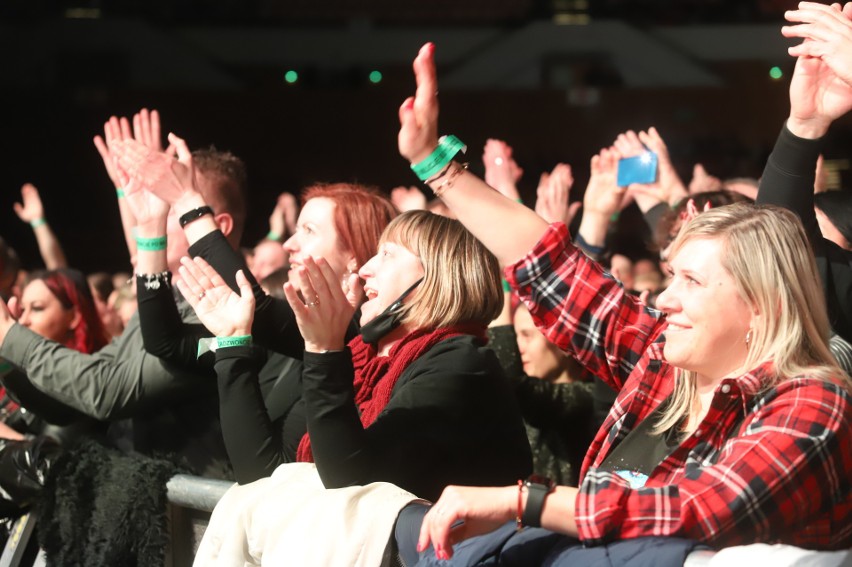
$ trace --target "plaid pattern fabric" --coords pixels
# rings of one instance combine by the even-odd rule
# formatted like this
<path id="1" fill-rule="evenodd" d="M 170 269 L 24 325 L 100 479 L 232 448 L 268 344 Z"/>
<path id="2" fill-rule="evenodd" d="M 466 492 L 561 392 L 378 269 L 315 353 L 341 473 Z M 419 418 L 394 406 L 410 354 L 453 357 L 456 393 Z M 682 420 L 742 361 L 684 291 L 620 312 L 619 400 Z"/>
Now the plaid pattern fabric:
<path id="1" fill-rule="evenodd" d="M 724 379 L 717 388 L 709 412 L 697 429 L 652 472 L 644 488 L 631 489 L 626 480 L 597 468 L 616 445 L 672 392 L 675 370 L 663 358 L 665 320 L 659 312 L 643 306 L 626 294 L 617 282 L 571 244 L 565 225 L 553 224 L 531 253 L 506 270 L 506 275 L 548 338 L 621 393 L 585 457 L 575 512 L 581 539 L 590 545 L 631 537 L 671 535 L 696 539 L 719 547 L 758 542 L 780 542 L 816 549 L 836 549 L 852 547 L 852 398 L 843 385 L 805 376 L 792 378 L 768 388 L 771 365 L 765 365 L 739 377 Z"/>

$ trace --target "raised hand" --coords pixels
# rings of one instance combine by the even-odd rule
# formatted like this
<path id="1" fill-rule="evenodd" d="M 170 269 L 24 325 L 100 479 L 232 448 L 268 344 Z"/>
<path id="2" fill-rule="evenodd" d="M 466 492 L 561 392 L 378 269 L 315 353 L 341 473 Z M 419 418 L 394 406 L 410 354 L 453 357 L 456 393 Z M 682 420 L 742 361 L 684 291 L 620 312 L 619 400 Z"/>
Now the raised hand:
<path id="1" fill-rule="evenodd" d="M 426 208 L 427 202 L 426 198 L 423 192 L 416 187 L 412 186 L 408 187 L 400 186 L 391 190 L 390 200 L 400 213 L 412 210 L 422 210 Z"/>
<path id="2" fill-rule="evenodd" d="M 523 169 L 518 166 L 512 155 L 512 147 L 502 140 L 488 139 L 484 147 L 482 158 L 485 170 L 484 180 L 490 186 L 512 200 L 519 200 L 520 196 L 516 186 L 523 174 Z"/>
<path id="3" fill-rule="evenodd" d="M 307 255 L 304 264 L 295 270 L 295 274 L 284 286 L 285 297 L 293 310 L 301 333 L 305 341 L 305 350 L 311 352 L 338 351 L 344 348 L 346 331 L 363 296 L 363 288 L 357 274 L 351 274 L 342 287 L 340 281 L 323 257 L 316 260 Z M 350 291 L 344 293 L 344 287 Z"/>
<path id="4" fill-rule="evenodd" d="M 398 146 L 401 155 L 411 163 L 418 163 L 430 155 L 438 145 L 438 86 L 434 58 L 435 45 L 431 43 L 423 45 L 413 63 L 413 68 L 417 86 L 415 96 L 406 98 L 399 110 L 400 130 L 398 136 Z"/>
<path id="5" fill-rule="evenodd" d="M 560 163 L 556 165 L 551 173 L 542 173 L 537 191 L 537 198 L 535 206 L 536 213 L 550 223 L 557 222 L 563 222 L 569 226 L 582 204 L 581 202 L 569 203 L 571 191 L 574 181 L 570 165 Z"/>
<path id="6" fill-rule="evenodd" d="M 696 163 L 693 168 L 693 176 L 688 187 L 688 191 L 691 196 L 699 193 L 717 191 L 722 189 L 722 183 L 718 178 L 709 174 L 701 163 Z"/>
<path id="7" fill-rule="evenodd" d="M 114 186 L 117 188 L 123 187 L 121 178 L 117 170 L 116 163 L 116 157 L 113 153 L 115 142 L 121 141 L 127 139 L 132 139 L 132 135 L 130 125 L 127 119 L 123 117 L 120 119 L 112 115 L 108 121 L 104 123 L 104 136 L 97 135 L 92 139 L 103 161 L 106 170 Z"/>
<path id="8" fill-rule="evenodd" d="M 22 203 L 14 203 L 13 206 L 15 212 L 22 221 L 29 223 L 40 220 L 44 218 L 44 211 L 42 202 L 38 191 L 36 187 L 29 183 L 22 185 L 21 191 Z"/>
<path id="9" fill-rule="evenodd" d="M 270 233 L 278 236 L 277 240 L 283 241 L 290 234 L 295 234 L 296 221 L 298 214 L 298 210 L 295 197 L 290 193 L 286 192 L 282 192 L 279 196 L 269 220 Z"/>
<path id="10" fill-rule="evenodd" d="M 657 203 L 662 202 L 673 206 L 688 194 L 672 163 L 665 143 L 655 127 L 651 127 L 646 131 L 637 132 L 629 131 L 619 135 L 614 144 L 615 149 L 625 158 L 634 156 L 648 150 L 656 152 L 658 160 L 658 177 L 656 183 L 646 184 L 633 184 L 628 188 L 642 210 L 647 211 Z"/>
<path id="11" fill-rule="evenodd" d="M 830 5 L 811 2 L 799 2 L 798 9 L 785 12 L 785 18 L 794 24 L 782 27 L 782 35 L 789 38 L 800 38 L 804 40 L 801 44 L 789 48 L 788 53 L 795 57 L 808 57 L 820 59 L 833 70 L 836 76 L 848 84 L 852 86 L 852 21 L 852 3 L 847 3 L 842 9 L 838 3 Z"/>
<path id="12" fill-rule="evenodd" d="M 166 202 L 171 205 L 186 196 L 197 192 L 191 153 L 184 140 L 173 134 L 169 134 L 168 140 L 176 147 L 177 159 L 162 152 L 156 151 L 135 140 L 126 140 L 116 143 L 116 152 L 120 168 L 126 171 L 130 178 L 136 181 L 141 188 L 147 189 Z"/>
<path id="13" fill-rule="evenodd" d="M 584 196 L 583 203 L 584 215 L 597 214 L 607 218 L 607 219 L 620 210 L 627 188 L 617 186 L 617 178 L 618 162 L 622 158 L 622 154 L 614 148 L 603 148 L 599 154 L 592 157 L 590 165 L 590 178 Z"/>
<path id="14" fill-rule="evenodd" d="M 241 269 L 236 274 L 236 281 L 240 290 L 239 296 L 228 286 L 217 272 L 205 261 L 199 257 L 191 259 L 185 257 L 181 259 L 180 277 L 177 281 L 177 287 L 186 300 L 193 308 L 201 321 L 210 332 L 219 337 L 241 336 L 250 334 L 254 315 L 255 300 L 251 287 Z"/>
<path id="15" fill-rule="evenodd" d="M 159 152 L 163 152 L 159 112 L 155 109 L 149 112 L 145 107 L 133 116 L 133 129 L 134 139 L 154 151 Z M 166 153 L 174 152 L 174 147 L 170 145 L 169 149 Z"/>
<path id="16" fill-rule="evenodd" d="M 789 50 L 790 54 L 798 57 L 790 86 L 791 111 L 787 126 L 793 133 L 801 137 L 814 139 L 823 136 L 832 122 L 852 110 L 852 8 L 852 4 L 848 4 L 841 10 L 838 3 L 830 6 L 808 2 L 801 2 L 798 10 L 786 12 L 787 19 L 800 24 L 782 28 L 782 33 L 788 37 L 802 37 L 805 41 Z"/>

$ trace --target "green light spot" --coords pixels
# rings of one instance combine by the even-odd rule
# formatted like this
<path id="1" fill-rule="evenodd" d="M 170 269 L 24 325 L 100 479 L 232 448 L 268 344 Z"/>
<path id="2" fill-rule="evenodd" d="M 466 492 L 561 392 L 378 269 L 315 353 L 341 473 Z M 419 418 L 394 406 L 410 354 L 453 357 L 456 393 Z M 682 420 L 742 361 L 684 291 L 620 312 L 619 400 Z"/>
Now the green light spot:
<path id="1" fill-rule="evenodd" d="M 783 73 L 779 66 L 774 66 L 770 69 L 769 74 L 772 79 L 776 80 L 780 79 L 783 75 Z"/>
<path id="2" fill-rule="evenodd" d="M 370 82 L 374 84 L 378 84 L 382 81 L 383 77 L 382 73 L 379 71 L 375 70 L 370 72 L 369 77 Z"/>
<path id="3" fill-rule="evenodd" d="M 292 84 L 297 82 L 298 80 L 298 74 L 296 71 L 292 70 L 288 70 L 285 74 L 284 78 L 287 83 Z"/>

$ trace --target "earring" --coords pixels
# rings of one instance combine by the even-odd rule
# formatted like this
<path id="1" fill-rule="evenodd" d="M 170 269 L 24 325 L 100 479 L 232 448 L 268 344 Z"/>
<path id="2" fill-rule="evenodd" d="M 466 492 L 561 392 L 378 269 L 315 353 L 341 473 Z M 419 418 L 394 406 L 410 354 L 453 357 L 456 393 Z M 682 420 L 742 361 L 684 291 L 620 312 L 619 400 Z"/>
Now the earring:
<path id="1" fill-rule="evenodd" d="M 353 274 L 353 270 L 348 268 L 347 267 L 347 271 L 342 280 L 342 287 L 344 294 L 348 294 L 350 290 L 349 281 L 350 276 Z"/>
<path id="2" fill-rule="evenodd" d="M 745 339 L 745 341 L 747 348 L 750 348 L 750 343 L 752 339 L 753 335 L 753 330 L 750 328 L 747 333 Z"/>

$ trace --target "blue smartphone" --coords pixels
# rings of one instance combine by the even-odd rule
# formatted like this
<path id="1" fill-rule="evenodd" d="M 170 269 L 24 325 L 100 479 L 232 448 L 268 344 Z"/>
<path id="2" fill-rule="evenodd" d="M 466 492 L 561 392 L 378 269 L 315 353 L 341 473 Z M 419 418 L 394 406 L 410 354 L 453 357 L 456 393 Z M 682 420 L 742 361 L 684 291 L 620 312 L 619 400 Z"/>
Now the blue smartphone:
<path id="1" fill-rule="evenodd" d="M 617 176 L 617 185 L 620 187 L 625 187 L 635 183 L 638 184 L 647 184 L 655 182 L 657 177 L 657 167 L 658 163 L 657 154 L 651 151 L 647 151 L 639 155 L 632 157 L 620 159 L 618 163 Z"/>

